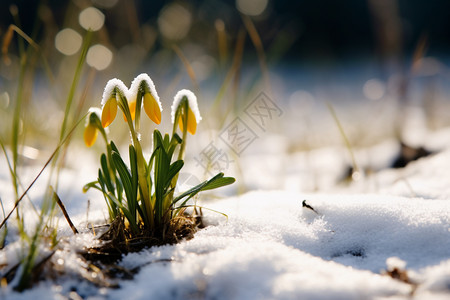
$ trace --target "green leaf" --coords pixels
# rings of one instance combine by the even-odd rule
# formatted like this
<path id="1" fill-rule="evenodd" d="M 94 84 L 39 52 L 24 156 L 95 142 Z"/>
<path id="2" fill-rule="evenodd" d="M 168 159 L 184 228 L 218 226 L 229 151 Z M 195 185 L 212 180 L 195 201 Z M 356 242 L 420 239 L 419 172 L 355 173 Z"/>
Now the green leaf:
<path id="1" fill-rule="evenodd" d="M 161 133 L 157 130 L 155 129 L 153 133 L 154 150 L 155 152 L 158 147 L 163 147 L 163 141 Z"/>
<path id="2" fill-rule="evenodd" d="M 143 207 L 141 207 L 138 203 L 137 208 L 136 206 L 138 212 L 142 219 L 143 221 L 144 219 L 144 224 L 146 224 L 147 218 L 145 211 L 145 207 L 143 203 L 144 202 L 141 202 Z"/>
<path id="3" fill-rule="evenodd" d="M 219 173 L 211 179 L 200 184 L 183 193 L 174 199 L 172 202 L 174 204 L 186 197 L 189 196 L 183 203 L 182 205 L 201 191 L 214 189 L 220 187 L 231 184 L 235 182 L 235 179 L 231 177 L 224 177 L 224 173 Z"/>
<path id="4" fill-rule="evenodd" d="M 176 133 L 175 133 L 172 138 L 173 139 L 179 144 L 181 144 L 182 140 L 182 138 Z"/>
<path id="5" fill-rule="evenodd" d="M 235 182 L 235 178 L 231 177 L 223 177 L 221 178 L 217 178 L 217 179 L 213 181 L 208 183 L 207 185 L 202 188 L 202 191 L 215 189 L 218 188 L 228 185 L 232 184 Z"/>
<path id="6" fill-rule="evenodd" d="M 99 180 L 100 185 L 102 193 L 107 204 L 109 212 L 110 218 L 110 219 L 114 219 L 116 217 L 117 211 L 117 206 L 112 200 L 110 196 L 111 193 L 108 193 L 105 188 L 105 186 L 103 182 Z M 101 172 L 99 169 L 99 174 L 101 174 Z"/>
<path id="7" fill-rule="evenodd" d="M 116 194 L 117 200 L 121 203 L 122 203 L 123 195 L 123 186 L 122 182 L 119 177 L 120 176 L 116 176 Z"/>
<path id="8" fill-rule="evenodd" d="M 110 144 L 112 152 L 115 152 L 120 155 L 120 153 L 118 149 L 113 141 L 111 141 Z"/>
<path id="9" fill-rule="evenodd" d="M 179 172 L 184 165 L 184 161 L 183 160 L 179 160 L 170 165 L 166 180 L 165 187 L 168 187 L 170 184 L 172 180 Z"/>
<path id="10" fill-rule="evenodd" d="M 88 183 L 83 186 L 83 191 L 84 193 L 88 191 L 88 190 L 92 188 L 102 191 L 100 187 L 99 185 L 98 187 L 99 182 L 97 181 L 93 181 Z"/>
<path id="11" fill-rule="evenodd" d="M 174 152 L 176 148 L 180 143 L 181 145 L 182 140 L 177 133 L 175 133 L 172 138 L 167 152 L 170 159 L 171 161 Z"/>
<path id="12" fill-rule="evenodd" d="M 167 150 L 169 146 L 170 140 L 170 139 L 168 134 L 165 134 L 164 136 L 163 143 L 165 150 Z"/>
<path id="13" fill-rule="evenodd" d="M 163 198 L 165 187 L 166 189 L 167 176 L 169 172 L 170 164 L 166 153 L 162 147 L 156 149 L 157 153 L 155 159 L 155 193 L 156 197 L 155 204 L 155 210 L 157 214 L 161 217 L 163 213 Z"/>
<path id="14" fill-rule="evenodd" d="M 136 214 L 137 199 L 138 183 L 138 175 L 137 158 L 136 151 L 133 145 L 130 145 L 129 148 L 130 163 L 131 173 L 131 179 L 133 198 L 128 200 L 128 205 L 131 213 L 135 216 Z"/>
<path id="15" fill-rule="evenodd" d="M 108 189 L 108 191 L 112 192 L 114 191 L 114 187 L 111 180 L 109 167 L 108 166 L 106 156 L 107 155 L 103 154 L 101 156 L 101 167 L 103 175 L 103 178 L 102 178 L 105 184 Z"/>
<path id="16" fill-rule="evenodd" d="M 103 187 L 101 188 L 105 188 L 105 180 L 102 172 L 100 168 L 98 171 L 98 180 L 99 184 Z"/>
<path id="17" fill-rule="evenodd" d="M 120 177 L 123 185 L 127 199 L 127 202 L 134 201 L 132 200 L 137 201 L 134 196 L 133 192 L 131 175 L 128 169 L 120 156 L 117 152 L 113 152 L 112 155 L 112 159 L 113 159 Z"/>
<path id="18" fill-rule="evenodd" d="M 139 230 L 138 229 L 136 219 L 134 215 L 131 211 L 126 208 L 122 206 L 121 209 L 124 215 L 128 220 L 132 230 L 134 233 L 138 233 Z"/>

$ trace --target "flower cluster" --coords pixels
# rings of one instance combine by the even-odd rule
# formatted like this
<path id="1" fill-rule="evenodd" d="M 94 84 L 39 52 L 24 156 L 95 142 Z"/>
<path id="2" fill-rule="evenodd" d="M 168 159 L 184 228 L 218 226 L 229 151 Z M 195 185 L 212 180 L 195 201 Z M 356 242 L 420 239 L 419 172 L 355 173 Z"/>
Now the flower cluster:
<path id="1" fill-rule="evenodd" d="M 184 164 L 183 158 L 186 146 L 187 133 L 194 134 L 201 119 L 196 96 L 191 91 L 183 89 L 176 94 L 172 106 L 172 118 L 173 128 L 172 135 L 167 134 L 163 136 L 156 128 L 153 133 L 153 151 L 150 157 L 146 159 L 143 153 L 139 137 L 140 119 L 142 108 L 150 119 L 157 124 L 161 123 L 162 106 L 153 82 L 147 74 L 141 74 L 134 79 L 129 89 L 125 85 L 120 79 L 113 79 L 108 82 L 104 90 L 102 102 L 102 109 L 94 108 L 89 110 L 84 133 L 84 141 L 88 147 L 92 146 L 100 132 L 106 144 L 106 153 L 102 154 L 100 158 L 101 167 L 98 172 L 98 179 L 86 185 L 84 189 L 94 188 L 102 192 L 107 204 L 111 221 L 118 220 L 122 223 L 126 233 L 119 235 L 128 238 L 145 237 L 164 242 L 165 237 L 169 235 L 174 236 L 174 224 L 181 224 L 178 221 L 174 223 L 175 218 L 179 220 L 183 218 L 189 200 L 201 191 L 213 189 L 233 183 L 235 179 L 230 177 L 226 177 L 221 173 L 189 190 L 179 195 L 174 195 L 179 173 Z M 108 141 L 106 129 L 116 118 L 118 109 L 121 110 L 131 135 L 132 142 L 129 148 L 129 161 L 127 164 L 113 141 Z M 181 137 L 177 133 L 178 126 L 182 132 Z"/>
<path id="2" fill-rule="evenodd" d="M 119 107 L 122 110 L 125 122 L 136 121 L 136 116 L 139 115 L 143 107 L 146 114 L 155 124 L 161 124 L 161 118 L 162 106 L 154 84 L 150 77 L 144 73 L 139 75 L 133 80 L 129 89 L 126 86 L 121 80 L 116 78 L 109 80 L 104 90 L 101 105 L 101 118 L 97 108 L 91 108 L 89 112 L 85 129 L 84 138 L 85 144 L 89 147 L 93 145 L 98 135 L 99 125 L 96 118 L 100 118 L 102 128 L 106 128 L 115 120 L 117 113 Z M 178 123 L 182 133 L 185 121 L 187 125 L 187 131 L 193 135 L 196 131 L 197 125 L 202 119 L 198 108 L 197 99 L 194 93 L 189 90 L 183 89 L 176 94 L 172 105 L 172 124 Z M 180 107 L 187 101 L 187 112 Z M 139 129 L 139 119 L 135 124 L 135 129 Z M 178 115 L 177 119 L 174 118 Z"/>

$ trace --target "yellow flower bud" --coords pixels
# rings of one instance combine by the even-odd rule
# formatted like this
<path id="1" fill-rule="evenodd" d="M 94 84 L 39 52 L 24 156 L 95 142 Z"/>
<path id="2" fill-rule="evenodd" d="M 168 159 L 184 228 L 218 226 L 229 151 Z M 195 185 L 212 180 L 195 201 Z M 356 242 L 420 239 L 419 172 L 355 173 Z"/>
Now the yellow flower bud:
<path id="1" fill-rule="evenodd" d="M 193 112 L 190 108 L 188 108 L 187 121 L 187 131 L 193 135 L 195 134 L 197 126 L 197 122 L 195 116 Z M 184 124 L 182 116 L 181 115 L 178 124 L 179 122 L 179 127 L 182 132 L 184 127 L 183 126 Z"/>
<path id="2" fill-rule="evenodd" d="M 128 104 L 131 116 L 132 121 L 136 120 L 135 119 L 136 109 L 136 101 L 130 101 L 132 102 L 128 102 Z M 123 116 L 126 123 L 127 119 L 125 113 L 123 113 Z"/>
<path id="3" fill-rule="evenodd" d="M 103 128 L 105 128 L 109 126 L 114 120 L 116 116 L 117 112 L 117 102 L 116 98 L 112 97 L 104 104 L 102 111 L 102 124 Z"/>
<path id="4" fill-rule="evenodd" d="M 94 124 L 89 123 L 85 128 L 84 133 L 84 141 L 87 147 L 91 147 L 95 142 L 97 138 L 98 134 L 98 131 Z"/>
<path id="5" fill-rule="evenodd" d="M 143 104 L 144 108 L 145 111 L 148 116 L 154 123 L 159 124 L 161 123 L 161 110 L 159 105 L 151 93 L 145 93 L 144 96 Z"/>

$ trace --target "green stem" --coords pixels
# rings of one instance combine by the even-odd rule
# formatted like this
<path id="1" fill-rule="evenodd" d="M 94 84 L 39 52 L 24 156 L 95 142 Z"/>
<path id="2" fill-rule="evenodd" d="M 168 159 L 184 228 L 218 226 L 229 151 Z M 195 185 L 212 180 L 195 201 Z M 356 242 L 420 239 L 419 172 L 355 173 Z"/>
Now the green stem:
<path id="1" fill-rule="evenodd" d="M 180 146 L 180 150 L 178 156 L 178 160 L 182 160 L 184 159 L 186 144 L 187 135 L 188 115 L 188 110 L 189 108 L 187 99 L 184 98 L 182 101 L 183 101 L 180 105 L 180 110 L 184 111 L 180 114 L 183 116 L 184 114 L 184 118 L 182 118 L 183 124 L 182 142 Z"/>
<path id="2" fill-rule="evenodd" d="M 133 143 L 136 151 L 137 167 L 138 173 L 138 180 L 142 198 L 146 211 L 147 216 L 149 219 L 151 229 L 154 228 L 154 216 L 152 207 L 151 198 L 150 192 L 147 183 L 147 174 L 146 161 L 144 157 L 141 145 L 137 136 L 137 134 L 132 122 L 131 115 L 126 97 L 119 91 L 119 106 L 125 115 L 130 131 L 132 138 Z"/>
<path id="3" fill-rule="evenodd" d="M 175 135 L 180 115 L 186 117 L 182 118 L 183 125 L 182 140 L 178 156 L 178 160 L 183 160 L 184 158 L 186 145 L 187 135 L 187 124 L 188 108 L 189 108 L 187 99 L 185 97 L 180 104 L 175 114 L 174 126 L 173 127 L 172 137 Z M 176 185 L 178 180 L 179 174 L 176 174 L 172 179 L 170 187 L 172 191 L 167 195 L 166 201 L 165 205 L 166 205 L 168 210 L 172 209 L 171 208 L 174 193 Z M 170 213 L 170 218 L 173 218 L 172 211 Z"/>

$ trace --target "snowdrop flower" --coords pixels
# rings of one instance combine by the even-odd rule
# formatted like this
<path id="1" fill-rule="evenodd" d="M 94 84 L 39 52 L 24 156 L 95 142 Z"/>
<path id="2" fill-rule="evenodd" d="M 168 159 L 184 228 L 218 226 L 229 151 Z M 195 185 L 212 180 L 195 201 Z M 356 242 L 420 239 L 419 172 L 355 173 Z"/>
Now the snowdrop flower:
<path id="1" fill-rule="evenodd" d="M 178 92 L 175 96 L 171 109 L 172 123 L 176 124 L 175 121 L 178 121 L 179 127 L 182 132 L 184 131 L 184 127 L 185 121 L 187 124 L 187 131 L 193 135 L 196 131 L 197 125 L 202 119 L 199 111 L 197 102 L 197 98 L 193 92 L 187 89 L 183 89 Z M 187 120 L 185 120 L 186 116 L 186 113 L 182 105 L 184 105 L 187 101 Z M 179 116 L 179 120 L 175 120 L 177 116 Z"/>
<path id="2" fill-rule="evenodd" d="M 102 103 L 102 112 L 101 119 L 103 128 L 108 127 L 114 120 L 116 116 L 117 112 L 118 101 L 118 97 L 124 97 L 128 91 L 127 87 L 124 84 L 121 80 L 115 78 L 108 81 L 107 85 L 105 87 L 103 95 L 101 105 Z"/>
<path id="3" fill-rule="evenodd" d="M 145 112 L 152 121 L 157 124 L 161 124 L 161 118 L 162 106 L 157 93 L 153 82 L 149 76 L 145 72 L 136 77 L 133 81 L 129 90 L 129 102 L 131 114 L 134 120 L 137 100 L 142 100 L 137 98 L 139 94 L 143 98 L 143 104 Z"/>
<path id="4" fill-rule="evenodd" d="M 91 147 L 95 142 L 97 138 L 100 124 L 101 124 L 100 118 L 101 114 L 101 112 L 99 108 L 91 107 L 89 111 L 86 121 L 84 133 L 84 141 L 87 147 Z"/>

